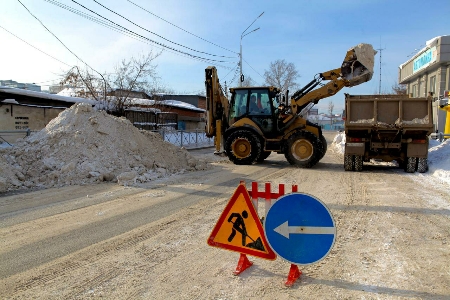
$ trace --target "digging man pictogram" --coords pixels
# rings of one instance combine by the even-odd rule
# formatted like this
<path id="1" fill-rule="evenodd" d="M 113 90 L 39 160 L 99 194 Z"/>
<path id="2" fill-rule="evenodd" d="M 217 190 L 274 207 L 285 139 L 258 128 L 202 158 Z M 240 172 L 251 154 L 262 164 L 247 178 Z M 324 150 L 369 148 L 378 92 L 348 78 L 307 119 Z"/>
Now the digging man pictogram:
<path id="1" fill-rule="evenodd" d="M 263 251 L 265 251 L 265 249 L 261 241 L 261 237 L 258 237 L 256 241 L 249 236 L 247 232 L 246 227 L 244 220 L 248 218 L 248 213 L 245 209 L 243 212 L 242 210 L 242 215 L 238 213 L 231 213 L 227 221 L 233 224 L 232 231 L 229 237 L 228 238 L 228 242 L 231 242 L 234 238 L 235 237 L 237 232 L 239 232 L 242 236 L 242 246 L 244 246 L 255 249 Z M 246 240 L 247 236 L 253 242 L 246 244 Z M 234 217 L 236 219 L 233 221 Z"/>

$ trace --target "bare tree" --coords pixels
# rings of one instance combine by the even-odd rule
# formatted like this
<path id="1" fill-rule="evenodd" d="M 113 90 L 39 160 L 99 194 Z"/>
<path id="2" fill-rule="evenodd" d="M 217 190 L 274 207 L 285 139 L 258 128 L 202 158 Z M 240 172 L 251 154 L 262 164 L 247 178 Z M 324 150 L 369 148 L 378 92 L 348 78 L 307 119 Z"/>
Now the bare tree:
<path id="1" fill-rule="evenodd" d="M 333 112 L 334 108 L 334 104 L 332 100 L 330 100 L 328 106 L 328 110 L 330 118 L 330 129 L 332 129 L 333 121 L 333 116 L 334 118 Z"/>
<path id="2" fill-rule="evenodd" d="M 267 85 L 271 85 L 279 88 L 284 91 L 291 89 L 297 89 L 299 85 L 294 81 L 299 77 L 300 77 L 293 63 L 288 63 L 284 60 L 276 60 L 275 62 L 271 62 L 270 65 L 269 70 L 266 70 L 264 74 L 265 82 Z"/>
<path id="3" fill-rule="evenodd" d="M 392 87 L 393 94 L 401 95 L 405 95 L 407 94 L 407 90 L 406 85 L 402 84 L 394 84 Z"/>
<path id="4" fill-rule="evenodd" d="M 150 92 L 159 79 L 156 72 L 157 65 L 153 65 L 152 61 L 158 57 L 161 53 L 154 54 L 150 52 L 146 55 L 142 55 L 138 57 L 133 57 L 129 60 L 122 60 L 115 68 L 115 73 L 109 77 L 113 87 L 120 92 L 115 94 L 115 108 L 119 113 L 122 112 L 125 107 L 130 104 L 130 96 L 131 92 L 135 91 Z"/>
<path id="5" fill-rule="evenodd" d="M 108 85 L 102 74 L 100 77 L 95 76 L 92 71 L 86 66 L 86 70 L 82 70 L 77 66 L 73 66 L 70 70 L 63 74 L 60 83 L 61 86 L 69 86 L 73 88 L 74 96 L 84 98 L 90 98 L 100 101 L 103 95 L 103 101 L 106 96 L 106 87 Z"/>
<path id="6" fill-rule="evenodd" d="M 109 102 L 105 104 L 109 109 L 121 114 L 130 101 L 130 96 L 132 91 L 154 92 L 163 90 L 159 84 L 159 79 L 156 71 L 157 65 L 152 64 L 153 60 L 157 58 L 162 52 L 156 53 L 150 52 L 146 55 L 142 55 L 138 57 L 133 57 L 129 60 L 122 60 L 115 68 L 114 73 L 104 76 L 101 74 L 95 75 L 91 70 L 87 69 L 83 71 L 78 67 L 71 68 L 63 77 L 60 84 L 63 85 L 69 85 L 76 89 L 76 96 Z M 115 97 L 107 99 L 106 94 L 116 89 Z"/>

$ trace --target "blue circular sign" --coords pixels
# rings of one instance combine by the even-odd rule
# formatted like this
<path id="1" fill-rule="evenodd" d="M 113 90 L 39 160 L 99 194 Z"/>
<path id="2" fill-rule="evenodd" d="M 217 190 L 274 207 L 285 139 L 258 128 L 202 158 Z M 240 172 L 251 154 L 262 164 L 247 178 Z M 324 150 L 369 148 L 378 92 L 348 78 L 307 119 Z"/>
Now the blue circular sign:
<path id="1" fill-rule="evenodd" d="M 300 193 L 292 193 L 281 197 L 270 207 L 264 222 L 264 227 L 265 235 L 270 246 L 277 255 L 294 264 L 303 265 L 308 265 L 319 261 L 326 257 L 333 246 L 335 241 L 336 233 L 335 223 L 330 212 L 323 202 L 312 196 Z"/>

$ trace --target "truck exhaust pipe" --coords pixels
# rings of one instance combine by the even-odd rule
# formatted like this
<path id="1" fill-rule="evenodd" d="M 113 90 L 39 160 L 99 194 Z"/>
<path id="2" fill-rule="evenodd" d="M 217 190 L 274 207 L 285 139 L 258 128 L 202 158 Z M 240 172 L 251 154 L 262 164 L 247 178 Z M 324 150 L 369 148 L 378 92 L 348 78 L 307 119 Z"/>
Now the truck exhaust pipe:
<path id="1" fill-rule="evenodd" d="M 374 58 L 377 52 L 373 49 L 372 45 L 362 43 L 349 49 L 343 62 L 341 68 L 341 72 L 342 78 L 346 79 L 349 82 L 345 85 L 348 87 L 352 87 L 371 80 L 372 76 L 373 76 Z"/>

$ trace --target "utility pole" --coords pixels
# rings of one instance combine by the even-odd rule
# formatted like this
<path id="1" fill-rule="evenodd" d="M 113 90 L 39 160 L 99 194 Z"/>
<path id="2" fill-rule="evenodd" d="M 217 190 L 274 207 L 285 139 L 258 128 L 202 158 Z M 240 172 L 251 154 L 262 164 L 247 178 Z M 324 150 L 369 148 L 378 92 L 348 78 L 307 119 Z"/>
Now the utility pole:
<path id="1" fill-rule="evenodd" d="M 262 12 L 246 29 L 242 32 L 240 40 L 240 55 L 239 53 L 240 59 L 239 65 L 240 67 L 240 81 L 239 86 L 242 87 L 242 83 L 244 80 L 244 76 L 242 72 L 242 41 L 243 37 L 251 33 L 260 29 L 259 27 L 245 34 L 244 34 L 253 24 L 256 20 L 264 14 L 264 12 Z"/>

